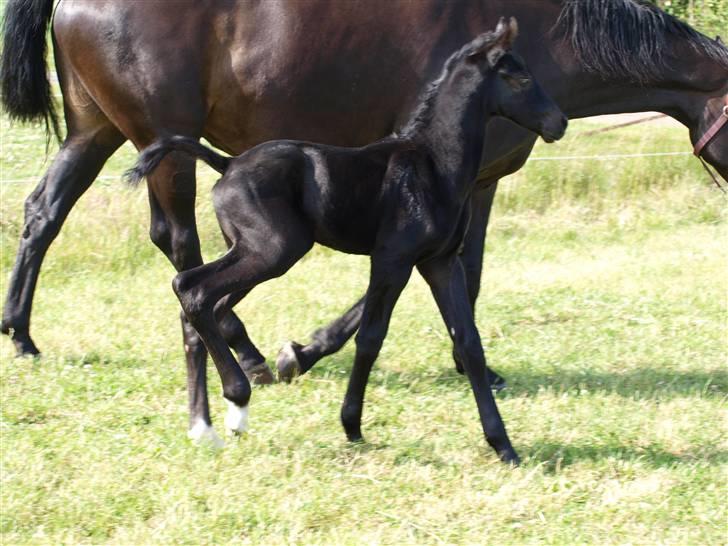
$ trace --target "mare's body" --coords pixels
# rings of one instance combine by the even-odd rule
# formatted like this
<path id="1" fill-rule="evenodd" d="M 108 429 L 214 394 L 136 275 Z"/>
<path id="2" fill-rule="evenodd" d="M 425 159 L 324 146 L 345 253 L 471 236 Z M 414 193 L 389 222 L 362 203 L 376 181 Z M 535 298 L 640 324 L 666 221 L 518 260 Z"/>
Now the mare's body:
<path id="1" fill-rule="evenodd" d="M 399 134 L 356 150 L 298 141 L 274 141 L 257 146 L 224 165 L 224 160 L 192 139 L 178 137 L 153 144 L 141 156 L 133 174 L 136 180 L 152 172 L 163 156 L 174 150 L 211 160 L 225 174 L 212 190 L 215 210 L 230 250 L 223 258 L 177 275 L 173 284 L 187 317 L 202 337 L 221 374 L 224 395 L 231 404 L 226 423 L 239 426 L 246 412 L 251 390 L 220 333 L 215 316 L 248 293 L 255 285 L 284 273 L 317 242 L 342 251 L 372 256 L 370 279 L 357 338 L 354 364 L 341 415 L 348 439 L 361 440 L 361 416 L 368 375 L 385 338 L 392 309 L 416 265 L 431 288 L 473 389 L 486 439 L 504 461 L 518 462 L 489 387 L 482 346 L 472 315 L 457 252 L 466 233 L 470 212 L 469 203 L 480 164 L 485 134 L 484 124 L 492 115 L 502 115 L 552 140 L 562 137 L 567 120 L 509 50 L 517 31 L 514 19 L 509 26 L 502 21 L 494 32 L 483 34 L 452 55 L 409 122 Z"/>
<path id="2" fill-rule="evenodd" d="M 272 138 L 295 138 L 351 146 L 362 145 L 389 134 L 415 104 L 424 82 L 431 79 L 451 50 L 472 38 L 479 29 L 492 27 L 502 13 L 518 17 L 523 35 L 517 48 L 544 87 L 570 117 L 659 109 L 687 125 L 694 143 L 719 114 L 723 96 L 728 90 L 728 50 L 654 9 L 628 0 L 417 0 L 308 1 L 176 0 L 173 9 L 164 1 L 92 0 L 59 0 L 53 23 L 53 49 L 61 87 L 67 135 L 54 161 L 26 202 L 25 222 L 3 312 L 2 332 L 10 334 L 19 354 L 38 353 L 30 334 L 31 306 L 43 258 L 77 199 L 87 190 L 106 161 L 126 139 L 142 150 L 157 137 L 174 134 L 205 138 L 233 155 Z M 44 59 L 46 30 L 53 8 L 53 0 L 9 0 L 6 9 L 2 79 L 3 103 L 8 113 L 22 120 L 48 117 L 52 109 Z M 195 188 L 194 162 L 187 156 L 171 153 L 149 179 L 150 237 L 179 271 L 202 264 L 194 214 Z M 477 297 L 485 231 L 496 182 L 524 165 L 537 136 L 504 120 L 493 120 L 487 131 L 470 227 L 462 255 L 471 302 Z M 206 350 L 184 316 L 182 321 L 188 372 L 190 424 L 209 421 L 205 368 Z M 316 337 L 300 354 L 303 369 L 342 344 L 358 325 L 360 308 L 354 309 Z M 249 341 L 242 325 L 231 312 L 222 320 L 223 333 L 249 375 L 270 379 L 261 355 Z M 705 158 L 728 177 L 728 130 L 724 130 L 704 151 Z M 286 370 L 298 367 L 289 357 Z"/>

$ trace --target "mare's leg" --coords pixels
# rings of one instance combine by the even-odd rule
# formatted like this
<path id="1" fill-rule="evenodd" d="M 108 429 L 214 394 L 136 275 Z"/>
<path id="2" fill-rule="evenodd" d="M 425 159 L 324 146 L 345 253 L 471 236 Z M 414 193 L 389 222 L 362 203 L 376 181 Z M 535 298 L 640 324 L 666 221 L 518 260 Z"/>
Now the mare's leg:
<path id="1" fill-rule="evenodd" d="M 474 320 L 468 297 L 466 281 L 460 260 L 454 256 L 447 258 L 433 260 L 420 265 L 418 269 L 428 283 L 444 319 L 447 313 L 449 317 L 445 322 L 455 346 L 455 350 L 464 367 L 475 397 L 481 422 L 486 440 L 504 462 L 518 464 L 519 459 L 510 442 L 489 385 L 481 340 Z"/>
<path id="2" fill-rule="evenodd" d="M 305 346 L 292 341 L 285 344 L 278 355 L 276 362 L 279 380 L 289 382 L 299 375 L 307 372 L 322 358 L 339 351 L 357 330 L 360 323 L 366 297 L 363 297 L 343 315 L 327 326 L 316 331 L 312 334 L 310 343 Z"/>
<path id="3" fill-rule="evenodd" d="M 412 271 L 412 266 L 393 265 L 385 263 L 373 256 L 371 274 L 360 325 L 356 339 L 356 350 L 354 363 L 341 412 L 341 418 L 347 437 L 351 441 L 362 441 L 361 420 L 365 391 L 371 369 L 378 355 L 387 332 L 391 314 L 398 298 L 407 283 Z"/>
<path id="4" fill-rule="evenodd" d="M 196 185 L 194 160 L 180 154 L 170 154 L 148 178 L 148 186 L 150 209 L 150 239 L 163 252 L 178 271 L 194 268 L 202 263 L 202 259 L 196 227 L 194 208 Z M 206 380 L 206 368 L 207 350 L 183 312 L 180 315 L 187 371 L 187 381 L 189 412 L 189 437 L 196 440 L 205 439 L 217 444 L 219 440 L 211 426 Z"/>
<path id="5" fill-rule="evenodd" d="M 33 297 L 44 256 L 60 230 L 69 212 L 78 199 L 90 186 L 106 161 L 126 139 L 106 120 L 94 117 L 94 125 L 74 123 L 69 112 L 69 133 L 48 170 L 38 185 L 25 202 L 25 220 L 14 267 L 11 274 L 0 328 L 3 334 L 10 334 L 18 355 L 37 355 L 39 351 L 30 336 L 29 329 Z"/>

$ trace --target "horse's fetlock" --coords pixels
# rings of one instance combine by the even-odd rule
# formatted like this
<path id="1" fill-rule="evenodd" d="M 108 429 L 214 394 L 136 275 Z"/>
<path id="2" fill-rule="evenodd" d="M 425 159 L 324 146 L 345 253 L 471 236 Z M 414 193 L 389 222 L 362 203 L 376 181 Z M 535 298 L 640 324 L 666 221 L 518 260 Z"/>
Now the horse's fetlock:
<path id="1" fill-rule="evenodd" d="M 223 397 L 239 407 L 247 406 L 249 402 L 251 394 L 251 388 L 247 380 L 242 380 L 238 381 L 233 381 L 223 386 Z"/>
<path id="2" fill-rule="evenodd" d="M 357 404 L 346 401 L 342 407 L 340 416 L 342 425 L 346 433 L 347 437 L 351 441 L 356 441 L 361 440 L 361 419 L 363 404 Z"/>

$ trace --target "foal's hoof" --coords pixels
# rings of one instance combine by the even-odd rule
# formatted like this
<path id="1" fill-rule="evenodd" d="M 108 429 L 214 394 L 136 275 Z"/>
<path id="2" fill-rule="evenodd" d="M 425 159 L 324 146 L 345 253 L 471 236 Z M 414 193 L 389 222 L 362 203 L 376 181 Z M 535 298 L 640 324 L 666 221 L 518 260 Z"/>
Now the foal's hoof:
<path id="1" fill-rule="evenodd" d="M 513 449 L 508 449 L 498 453 L 500 460 L 510 466 L 516 467 L 520 466 L 521 461 L 519 456 L 517 454 Z"/>
<path id="2" fill-rule="evenodd" d="M 276 365 L 278 373 L 278 379 L 282 382 L 289 383 L 294 379 L 301 374 L 301 368 L 298 358 L 297 349 L 301 348 L 301 345 L 292 341 L 288 341 L 281 349 L 276 360 Z"/>
<path id="3" fill-rule="evenodd" d="M 240 407 L 226 399 L 226 401 L 228 408 L 225 418 L 225 427 L 228 434 L 237 435 L 244 433 L 248 430 L 248 406 Z"/>
<path id="4" fill-rule="evenodd" d="M 249 368 L 243 368 L 243 371 L 251 385 L 267 385 L 275 383 L 276 381 L 275 377 L 269 366 L 264 361 Z"/>

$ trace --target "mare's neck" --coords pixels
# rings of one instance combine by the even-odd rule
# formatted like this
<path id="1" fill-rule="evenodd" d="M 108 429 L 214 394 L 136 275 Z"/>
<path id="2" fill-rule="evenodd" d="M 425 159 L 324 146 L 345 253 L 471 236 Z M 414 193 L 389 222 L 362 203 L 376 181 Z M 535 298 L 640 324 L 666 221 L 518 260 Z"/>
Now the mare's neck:
<path id="1" fill-rule="evenodd" d="M 649 111 L 658 111 L 673 117 L 691 130 L 691 136 L 703 126 L 707 102 L 728 93 L 728 67 L 695 49 L 687 43 L 677 42 L 669 57 L 679 61 L 666 67 L 651 80 L 642 84 L 630 83 L 628 77 L 606 77 L 585 70 L 571 61 L 561 62 L 566 58 L 573 58 L 573 52 L 568 49 L 560 49 L 555 58 L 564 77 L 548 86 L 566 114 L 573 119 L 597 115 Z"/>

